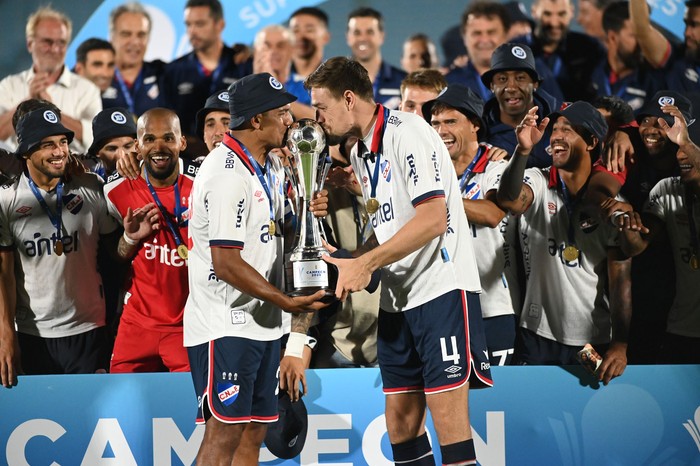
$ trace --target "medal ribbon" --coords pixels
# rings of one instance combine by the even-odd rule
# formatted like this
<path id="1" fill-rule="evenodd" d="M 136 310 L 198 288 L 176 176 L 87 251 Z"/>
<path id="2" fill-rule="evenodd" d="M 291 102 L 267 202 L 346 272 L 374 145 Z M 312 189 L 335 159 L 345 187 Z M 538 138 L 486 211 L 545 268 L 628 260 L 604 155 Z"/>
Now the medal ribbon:
<path id="1" fill-rule="evenodd" d="M 31 190 L 42 208 L 49 218 L 52 224 L 56 228 L 57 234 L 57 240 L 60 242 L 63 234 L 62 229 L 62 201 L 64 184 L 62 179 L 60 179 L 56 187 L 56 214 L 54 215 L 49 208 L 48 205 L 39 191 L 39 189 L 28 172 L 25 172 Z"/>
<path id="2" fill-rule="evenodd" d="M 486 152 L 486 148 L 480 145 L 476 155 L 472 161 L 464 172 L 460 178 L 459 185 L 460 192 L 464 193 L 471 174 L 472 174 L 474 168 L 481 158 Z"/>
<path id="3" fill-rule="evenodd" d="M 230 138 L 237 144 L 232 144 L 231 149 L 240 156 L 242 155 L 239 151 L 243 152 L 254 170 L 268 198 L 270 222 L 275 222 L 272 193 L 269 187 L 272 184 L 268 177 L 270 171 L 269 162 L 266 158 L 265 170 L 265 174 L 263 174 L 261 166 L 254 158 L 247 148 L 235 138 Z"/>
<path id="4" fill-rule="evenodd" d="M 371 191 L 370 198 L 376 198 L 376 190 L 379 178 L 379 171 L 381 155 L 383 151 L 383 139 L 389 114 L 389 110 L 380 104 L 377 104 L 377 119 L 373 133 L 372 146 L 370 153 L 359 154 L 363 159 L 370 181 Z M 374 159 L 374 175 L 370 176 L 371 171 L 367 159 L 369 158 Z M 358 148 L 367 148 L 360 139 Z"/>
<path id="5" fill-rule="evenodd" d="M 576 207 L 577 201 L 572 201 L 567 187 L 564 182 L 561 178 L 561 176 L 557 175 L 559 179 L 562 190 L 562 193 L 565 205 L 568 215 L 568 234 L 567 232 L 568 239 L 567 244 L 575 247 L 574 222 L 572 221 L 575 207 Z"/>
<path id="6" fill-rule="evenodd" d="M 184 243 L 177 227 L 180 225 L 180 216 L 183 210 L 180 201 L 180 194 L 178 182 L 180 178 L 179 174 L 174 184 L 175 206 L 175 212 L 173 216 L 166 210 L 159 197 L 155 189 L 150 182 L 148 174 L 148 170 L 144 170 L 146 183 L 153 199 L 164 218 L 169 229 L 173 235 L 178 248 Z M 173 223 L 172 218 L 175 217 L 176 224 Z"/>
<path id="7" fill-rule="evenodd" d="M 211 75 L 207 73 L 205 68 L 198 59 L 198 64 L 197 69 L 201 77 L 207 78 L 210 77 L 211 81 L 209 87 L 209 95 L 213 94 L 218 88 L 218 80 L 221 74 L 224 64 L 225 59 L 223 53 L 216 68 L 212 71 Z"/>

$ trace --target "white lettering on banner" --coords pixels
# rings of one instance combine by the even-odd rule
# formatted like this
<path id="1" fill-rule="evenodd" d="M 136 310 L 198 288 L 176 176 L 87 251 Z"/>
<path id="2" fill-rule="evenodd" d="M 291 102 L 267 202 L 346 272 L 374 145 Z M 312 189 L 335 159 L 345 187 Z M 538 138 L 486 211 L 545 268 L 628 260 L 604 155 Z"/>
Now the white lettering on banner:
<path id="1" fill-rule="evenodd" d="M 351 413 L 337 414 L 309 414 L 308 434 L 305 446 L 300 456 L 300 465 L 353 466 L 352 462 L 322 462 L 321 454 L 350 455 L 350 438 L 355 438 L 359 433 L 353 430 Z M 138 432 L 126 432 L 139 443 L 129 446 L 118 419 L 104 418 L 98 420 L 80 465 L 89 466 L 138 465 L 132 450 L 137 452 L 147 448 L 140 437 L 134 437 Z M 187 439 L 172 418 L 152 418 L 153 464 L 169 466 L 173 464 L 172 460 L 177 459 L 176 464 L 193 464 L 204 434 L 204 426 L 197 426 Z M 49 419 L 32 419 L 17 426 L 7 438 L 6 451 L 7 464 L 11 466 L 30 466 L 24 453 L 33 437 L 46 437 L 54 443 L 67 432 L 61 424 Z M 505 412 L 486 412 L 486 443 L 473 428 L 475 449 L 481 466 L 505 466 Z M 384 455 L 381 446 L 382 440 L 387 434 L 384 414 L 371 421 L 362 433 L 362 454 L 366 464 L 377 466 L 392 466 L 393 462 Z M 261 463 L 279 461 L 264 447 L 259 458 Z M 331 438 L 319 433 L 323 431 L 348 431 L 345 436 Z M 108 444 L 111 450 L 111 457 L 103 457 Z M 84 434 L 81 432 L 71 432 L 72 436 Z M 49 466 L 62 466 L 56 462 L 52 462 Z M 432 445 L 431 432 L 427 433 Z"/>
<path id="2" fill-rule="evenodd" d="M 19 466 L 30 466 L 25 457 L 25 448 L 31 438 L 39 436 L 45 437 L 54 442 L 62 436 L 66 431 L 60 424 L 48 419 L 32 419 L 21 424 L 11 433 L 7 441 L 6 454 L 8 465 Z M 59 466 L 58 463 L 52 462 L 50 466 Z"/>
<path id="3" fill-rule="evenodd" d="M 137 463 L 117 419 L 110 418 L 108 419 L 99 419 L 80 466 L 120 465 L 121 466 L 137 466 Z M 108 443 L 114 456 L 110 458 L 102 458 Z"/>
<path id="4" fill-rule="evenodd" d="M 180 430 L 172 418 L 153 418 L 153 464 L 156 465 L 168 466 L 172 465 L 171 456 L 171 451 L 174 451 L 176 457 L 181 460 L 184 465 L 194 464 L 196 456 L 204 435 L 204 425 L 197 425 L 189 439 L 185 438 Z"/>
<path id="5" fill-rule="evenodd" d="M 261 17 L 266 18 L 274 15 L 278 8 L 284 8 L 286 5 L 286 0 L 255 0 L 251 6 L 247 6 L 241 9 L 239 13 L 239 18 L 244 22 L 244 26 L 248 28 L 255 28 L 261 21 Z"/>

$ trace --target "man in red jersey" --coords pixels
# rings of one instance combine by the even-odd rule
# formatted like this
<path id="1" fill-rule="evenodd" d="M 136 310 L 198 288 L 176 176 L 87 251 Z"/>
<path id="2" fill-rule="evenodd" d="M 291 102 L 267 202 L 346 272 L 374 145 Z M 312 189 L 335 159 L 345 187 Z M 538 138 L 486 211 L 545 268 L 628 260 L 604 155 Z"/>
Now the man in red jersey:
<path id="1" fill-rule="evenodd" d="M 124 306 L 115 343 L 110 370 L 116 372 L 189 371 L 187 352 L 183 346 L 182 329 L 183 310 L 189 292 L 187 273 L 187 227 L 189 216 L 189 199 L 195 167 L 183 166 L 179 154 L 186 146 L 179 119 L 173 111 L 156 107 L 143 114 L 137 122 L 137 149 L 143 161 L 140 177 L 132 180 L 114 174 L 104 188 L 110 213 L 122 222 L 132 216 L 132 211 L 153 202 L 160 212 L 160 221 L 145 240 L 139 241 L 131 238 L 143 236 L 124 231 L 124 241 L 120 243 L 119 256 L 132 262 L 131 274 L 125 286 Z"/>

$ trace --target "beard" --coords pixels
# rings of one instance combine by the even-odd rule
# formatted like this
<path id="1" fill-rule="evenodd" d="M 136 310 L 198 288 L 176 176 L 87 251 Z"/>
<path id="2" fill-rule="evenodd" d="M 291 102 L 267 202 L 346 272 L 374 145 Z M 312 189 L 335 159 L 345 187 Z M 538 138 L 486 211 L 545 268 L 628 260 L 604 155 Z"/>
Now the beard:
<path id="1" fill-rule="evenodd" d="M 696 43 L 691 44 L 693 45 L 688 45 L 688 41 L 686 40 L 685 54 L 685 58 L 692 63 L 700 63 L 700 46 Z"/>
<path id="2" fill-rule="evenodd" d="M 644 59 L 639 45 L 637 45 L 634 50 L 630 51 L 626 51 L 618 50 L 618 57 L 626 69 L 635 69 L 639 67 L 643 63 Z"/>

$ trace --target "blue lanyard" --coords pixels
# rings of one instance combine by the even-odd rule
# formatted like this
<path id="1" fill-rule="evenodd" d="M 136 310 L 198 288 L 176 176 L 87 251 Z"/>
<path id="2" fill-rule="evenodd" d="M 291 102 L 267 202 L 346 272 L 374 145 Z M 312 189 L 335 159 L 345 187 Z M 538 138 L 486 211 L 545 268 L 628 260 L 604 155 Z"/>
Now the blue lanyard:
<path id="1" fill-rule="evenodd" d="M 176 226 L 180 224 L 180 216 L 183 210 L 180 201 L 180 194 L 178 182 L 180 177 L 177 178 L 174 184 L 175 206 L 174 219 L 175 217 L 176 224 L 173 223 L 171 214 L 167 211 L 160 200 L 158 195 L 155 189 L 150 182 L 147 169 L 144 169 L 145 179 L 147 185 L 154 201 L 162 214 L 169 229 L 175 238 L 176 244 L 178 246 L 182 245 L 183 241 Z"/>
<path id="2" fill-rule="evenodd" d="M 32 179 L 30 174 L 27 171 L 26 174 L 30 188 L 40 205 L 49 218 L 52 224 L 56 228 L 57 234 L 57 239 L 59 240 L 63 237 L 62 226 L 62 201 L 64 184 L 62 178 L 56 186 L 56 211 L 55 215 L 52 213 L 34 181 Z"/>
<path id="3" fill-rule="evenodd" d="M 473 172 L 474 168 L 481 158 L 487 151 L 486 151 L 484 146 L 479 146 L 476 156 L 474 158 L 460 178 L 459 185 L 460 192 L 464 193 L 467 185 L 468 179 Z"/>
<path id="4" fill-rule="evenodd" d="M 254 158 L 247 148 L 239 141 L 234 138 L 232 138 L 247 157 L 249 162 L 253 168 L 268 198 L 270 222 L 274 222 L 275 218 L 274 214 L 273 199 L 269 186 L 273 183 L 269 180 L 270 171 L 269 160 L 266 159 L 265 170 L 265 174 L 263 174 L 261 166 Z"/>
<path id="5" fill-rule="evenodd" d="M 218 80 L 221 74 L 223 68 L 224 62 L 224 58 L 223 53 L 216 68 L 212 71 L 211 75 L 207 75 L 204 67 L 195 56 L 197 60 L 197 69 L 201 77 L 206 78 L 210 77 L 211 79 L 209 90 L 210 95 L 214 93 L 219 88 L 218 84 Z"/>
<path id="6" fill-rule="evenodd" d="M 118 69 L 115 69 L 115 77 L 120 87 L 122 93 L 126 102 L 128 108 L 132 114 L 137 115 L 135 110 L 134 101 L 127 85 Z M 132 88 L 135 95 L 139 89 L 141 85 L 143 69 L 141 68 Z"/>
<path id="7" fill-rule="evenodd" d="M 560 175 L 557 174 L 562 189 L 562 193 L 564 201 L 568 216 L 568 245 L 575 245 L 574 222 L 573 220 L 574 211 L 577 201 L 572 201 L 567 187 L 566 186 Z"/>
<path id="8" fill-rule="evenodd" d="M 379 178 L 379 171 L 381 155 L 383 151 L 383 139 L 389 115 L 389 110 L 380 104 L 377 104 L 377 113 L 378 115 L 373 134 L 372 147 L 368 157 L 375 158 L 374 163 L 375 163 L 373 176 L 370 176 L 370 171 L 366 153 L 361 155 L 364 160 L 364 163 L 370 179 L 371 193 L 369 198 L 375 198 L 376 194 L 376 190 Z M 360 147 L 364 147 L 363 143 Z"/>

